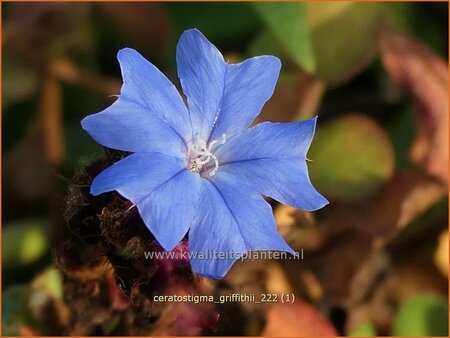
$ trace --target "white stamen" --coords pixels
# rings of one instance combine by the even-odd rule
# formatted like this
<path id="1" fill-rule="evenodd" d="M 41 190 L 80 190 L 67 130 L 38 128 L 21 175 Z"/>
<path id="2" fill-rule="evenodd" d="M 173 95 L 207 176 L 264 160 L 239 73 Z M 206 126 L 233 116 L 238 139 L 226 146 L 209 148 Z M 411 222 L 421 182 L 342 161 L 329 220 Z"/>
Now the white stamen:
<path id="1" fill-rule="evenodd" d="M 209 172 L 209 176 L 214 176 L 218 169 L 219 165 L 219 164 L 218 160 L 216 156 L 212 154 L 211 157 L 213 158 L 214 162 L 214 168 Z"/>
<path id="2" fill-rule="evenodd" d="M 221 145 L 226 142 L 226 136 L 224 133 L 220 142 L 218 140 L 214 140 L 207 144 L 203 139 L 197 139 L 190 147 L 188 155 L 188 169 L 194 172 L 201 173 L 205 166 L 212 161 L 214 162 L 214 166 L 209 173 L 209 176 L 214 176 L 217 171 L 219 167 L 219 163 L 218 158 L 214 155 L 213 151 L 215 146 Z"/>

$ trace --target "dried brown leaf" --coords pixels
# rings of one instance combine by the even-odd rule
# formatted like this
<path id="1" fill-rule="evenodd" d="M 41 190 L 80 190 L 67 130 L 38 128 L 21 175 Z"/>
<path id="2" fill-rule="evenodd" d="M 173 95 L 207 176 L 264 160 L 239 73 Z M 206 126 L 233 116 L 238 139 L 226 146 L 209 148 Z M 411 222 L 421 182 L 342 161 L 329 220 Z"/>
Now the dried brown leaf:
<path id="1" fill-rule="evenodd" d="M 378 230 L 380 234 L 386 235 L 392 232 L 396 233 L 398 228 L 403 228 L 418 217 L 422 215 L 445 195 L 445 188 L 437 181 L 421 173 L 414 171 L 397 172 L 394 177 L 380 190 L 371 203 L 370 220 L 370 225 L 365 225 L 373 230 Z M 383 210 L 383 212 L 378 211 Z"/>
<path id="2" fill-rule="evenodd" d="M 334 336 L 337 334 L 333 326 L 311 305 L 305 302 L 297 300 L 294 304 L 286 303 L 275 303 L 269 310 L 267 316 L 267 323 L 262 335 L 265 336 L 294 336 L 298 337 L 303 336 Z"/>
<path id="3" fill-rule="evenodd" d="M 173 302 L 171 303 L 167 303 L 163 311 L 159 320 L 155 323 L 155 327 L 152 331 L 152 335 L 161 336 L 172 336 L 185 335 L 189 336 L 200 335 L 203 330 L 213 329 L 219 319 L 219 315 L 215 309 L 213 304 L 205 302 L 196 303 L 186 302 Z M 172 293 L 180 296 L 187 295 L 193 292 L 193 290 L 174 289 Z"/>
<path id="4" fill-rule="evenodd" d="M 357 207 L 350 205 L 338 205 L 331 209 L 322 222 L 327 227 L 340 231 L 344 229 L 353 229 L 367 234 L 373 236 L 386 239 L 391 238 L 397 234 L 400 230 L 422 215 L 427 211 L 445 195 L 445 189 L 440 182 L 420 172 L 411 170 L 398 172 L 387 182 L 380 189 L 369 201 Z"/>
<path id="5" fill-rule="evenodd" d="M 41 100 L 40 113 L 43 132 L 43 144 L 47 160 L 53 165 L 60 165 L 64 161 L 65 151 L 63 140 L 63 133 L 62 90 L 61 85 L 57 79 L 51 75 L 47 75 L 43 82 Z"/>
<path id="6" fill-rule="evenodd" d="M 443 231 L 439 237 L 438 245 L 435 252 L 434 258 L 434 262 L 436 266 L 441 273 L 444 277 L 448 278 L 449 268 L 449 234 L 448 230 Z"/>
<path id="7" fill-rule="evenodd" d="M 323 291 L 323 298 L 331 305 L 343 305 L 348 298 L 351 291 L 350 286 L 353 278 L 360 268 L 367 260 L 371 254 L 373 240 L 370 236 L 363 233 L 351 230 L 345 230 L 330 237 L 321 250 L 314 252 L 305 251 L 305 260 L 301 262 L 302 266 L 310 269 L 321 284 Z"/>
<path id="8" fill-rule="evenodd" d="M 416 39 L 401 33 L 386 29 L 381 36 L 381 54 L 384 65 L 393 80 L 413 96 L 418 103 L 417 118 L 418 133 L 412 146 L 410 155 L 413 161 L 422 166 L 427 173 L 448 183 L 449 157 L 449 130 L 448 69 L 445 61 Z"/>

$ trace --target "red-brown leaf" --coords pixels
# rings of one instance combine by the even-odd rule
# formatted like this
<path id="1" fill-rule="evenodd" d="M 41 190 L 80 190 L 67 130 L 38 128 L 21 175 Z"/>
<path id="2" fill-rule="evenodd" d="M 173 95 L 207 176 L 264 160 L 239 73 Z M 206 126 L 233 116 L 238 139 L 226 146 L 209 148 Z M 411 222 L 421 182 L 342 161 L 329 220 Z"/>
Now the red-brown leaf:
<path id="1" fill-rule="evenodd" d="M 389 30 L 385 30 L 381 36 L 381 54 L 384 65 L 393 80 L 413 96 L 418 103 L 417 118 L 417 134 L 411 149 L 410 155 L 413 161 L 422 166 L 427 173 L 448 183 L 449 147 L 449 138 L 448 127 L 449 123 L 448 80 L 448 68 L 445 61 L 420 42 L 404 34 Z"/>
<path id="2" fill-rule="evenodd" d="M 307 336 L 336 336 L 337 334 L 333 326 L 311 305 L 305 302 L 297 300 L 293 304 L 287 303 L 276 303 L 268 312 L 266 326 L 262 335 L 265 336 L 290 336 L 294 337 Z"/>

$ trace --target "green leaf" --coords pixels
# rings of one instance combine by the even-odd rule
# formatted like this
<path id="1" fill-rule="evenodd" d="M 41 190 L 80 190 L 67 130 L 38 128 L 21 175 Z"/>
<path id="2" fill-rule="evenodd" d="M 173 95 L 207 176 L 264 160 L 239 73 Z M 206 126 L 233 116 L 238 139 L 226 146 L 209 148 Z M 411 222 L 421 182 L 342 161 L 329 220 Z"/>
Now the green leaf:
<path id="1" fill-rule="evenodd" d="M 396 336 L 448 336 L 448 308 L 447 299 L 437 294 L 426 293 L 418 295 L 408 300 L 404 303 L 401 306 L 394 321 L 392 334 Z"/>
<path id="2" fill-rule="evenodd" d="M 274 3 L 266 2 L 256 2 L 253 5 L 275 38 L 277 39 L 288 54 L 299 66 L 307 72 L 314 72 L 316 67 L 315 60 L 309 34 L 306 17 L 305 4 L 301 3 L 292 3 L 278 2 Z"/>
<path id="3" fill-rule="evenodd" d="M 368 321 L 360 325 L 354 329 L 349 333 L 349 337 L 350 336 L 369 337 L 378 335 L 376 333 L 376 332 L 375 328 L 372 323 L 373 322 Z"/>
<path id="4" fill-rule="evenodd" d="M 20 328 L 23 324 L 26 310 L 25 301 L 26 301 L 27 287 L 26 285 L 14 285 L 5 289 L 2 293 L 2 336 L 16 336 L 20 335 Z"/>
<path id="5" fill-rule="evenodd" d="M 317 132 L 308 155 L 311 160 L 308 164 L 312 182 L 326 197 L 349 201 L 354 201 L 368 196 L 376 190 L 380 185 L 392 175 L 394 167 L 394 153 L 390 142 L 383 129 L 367 116 L 359 114 L 353 114 L 332 121 L 318 128 Z"/>
<path id="6" fill-rule="evenodd" d="M 248 55 L 275 55 L 282 59 L 288 57 L 288 55 L 281 45 L 279 41 L 273 37 L 273 35 L 270 31 L 264 30 L 254 38 L 248 49 Z M 286 70 L 286 65 L 283 63 L 283 70 Z M 295 64 L 296 68 L 298 66 Z"/>
<path id="7" fill-rule="evenodd" d="M 380 23 L 382 5 L 377 3 L 331 2 L 307 2 L 305 6 L 311 34 L 310 38 L 312 44 L 317 70 L 316 74 L 331 85 L 337 85 L 352 77 L 365 68 L 373 59 L 377 47 L 376 40 L 377 29 Z"/>
<path id="8" fill-rule="evenodd" d="M 22 266 L 30 264 L 36 261 L 44 255 L 48 250 L 48 237 L 45 230 L 46 227 L 45 220 L 35 219 L 29 219 L 7 224 L 3 227 L 2 256 L 3 267 L 8 268 Z"/>
<path id="9" fill-rule="evenodd" d="M 106 336 L 110 336 L 120 323 L 120 320 L 121 318 L 119 314 L 113 314 L 107 321 L 103 322 L 102 326 L 102 330 L 103 332 Z"/>
<path id="10" fill-rule="evenodd" d="M 63 300 L 63 277 L 61 272 L 55 268 L 48 268 L 39 274 L 33 281 L 33 288 L 38 289 L 43 291 L 51 297 L 57 300 Z"/>
<path id="11" fill-rule="evenodd" d="M 377 47 L 377 39 L 378 29 L 385 19 L 397 18 L 399 9 L 388 4 L 378 3 L 325 2 L 287 3 L 273 2 L 275 3 L 254 3 L 254 7 L 266 25 L 271 36 L 275 40 L 272 45 L 280 44 L 287 56 L 294 61 L 303 71 L 313 74 L 333 86 L 343 83 L 354 76 L 367 67 L 374 57 Z"/>

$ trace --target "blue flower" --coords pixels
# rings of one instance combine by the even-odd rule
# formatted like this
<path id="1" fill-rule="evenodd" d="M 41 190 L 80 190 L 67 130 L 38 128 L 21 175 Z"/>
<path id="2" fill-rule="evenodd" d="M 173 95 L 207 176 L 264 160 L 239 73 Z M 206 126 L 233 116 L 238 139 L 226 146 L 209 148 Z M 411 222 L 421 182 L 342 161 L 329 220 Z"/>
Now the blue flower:
<path id="1" fill-rule="evenodd" d="M 92 182 L 91 193 L 95 195 L 115 190 L 136 206 L 145 224 L 165 250 L 172 250 L 188 232 L 190 252 L 198 254 L 190 257 L 193 272 L 212 278 L 219 278 L 225 275 L 236 259 L 236 255 L 258 250 L 276 250 L 294 253 L 277 231 L 270 206 L 261 195 L 269 196 L 280 202 L 308 211 L 319 209 L 329 202 L 316 191 L 309 180 L 306 162 L 306 154 L 314 134 L 316 119 L 289 123 L 262 123 L 247 129 L 273 93 L 281 67 L 280 59 L 272 56 L 258 56 L 237 64 L 228 64 L 218 50 L 198 30 L 192 29 L 183 33 L 178 43 L 176 57 L 179 77 L 188 108 L 174 85 L 154 66 L 133 49 L 121 49 L 118 54 L 123 80 L 120 96 L 112 105 L 99 113 L 87 116 L 82 122 L 82 127 L 99 143 L 107 147 L 133 153 L 100 173 Z M 222 253 L 222 259 L 213 259 L 212 252 Z"/>

